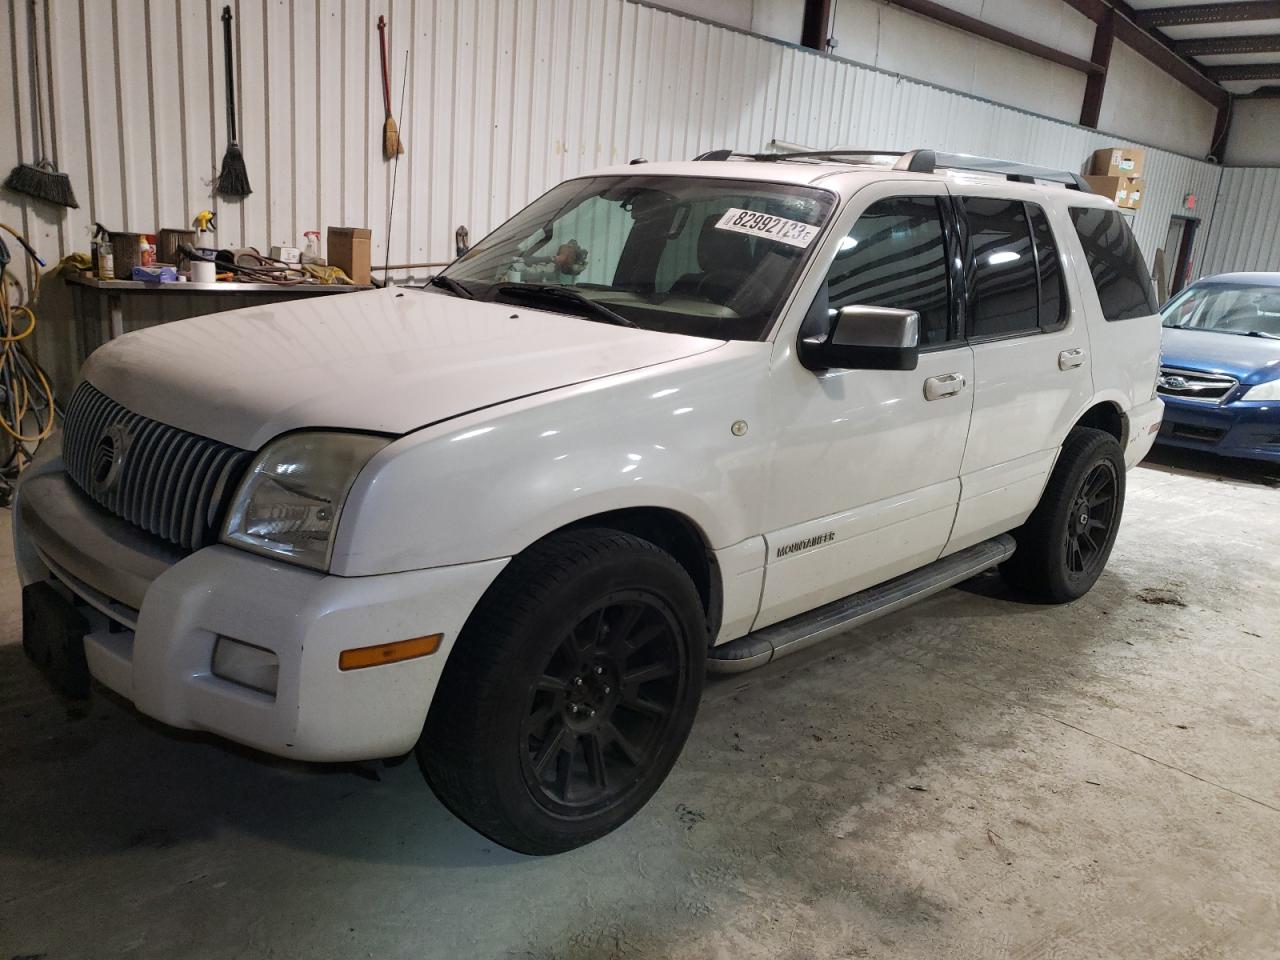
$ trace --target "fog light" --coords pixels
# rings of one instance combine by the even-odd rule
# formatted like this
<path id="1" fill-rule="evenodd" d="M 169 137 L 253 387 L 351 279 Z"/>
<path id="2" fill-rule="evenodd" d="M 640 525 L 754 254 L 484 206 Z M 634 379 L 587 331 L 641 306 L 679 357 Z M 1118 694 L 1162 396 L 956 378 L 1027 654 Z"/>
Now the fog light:
<path id="1" fill-rule="evenodd" d="M 274 696 L 278 685 L 279 660 L 274 652 L 218 634 L 213 654 L 212 673 L 220 678 Z"/>

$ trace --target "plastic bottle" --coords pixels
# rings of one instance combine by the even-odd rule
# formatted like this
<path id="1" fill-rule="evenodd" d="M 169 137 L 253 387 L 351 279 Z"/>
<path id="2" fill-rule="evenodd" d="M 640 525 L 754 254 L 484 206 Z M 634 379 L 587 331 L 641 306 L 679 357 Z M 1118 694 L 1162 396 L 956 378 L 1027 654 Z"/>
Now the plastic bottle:
<path id="1" fill-rule="evenodd" d="M 109 239 L 103 238 L 98 245 L 98 280 L 114 280 L 114 263 L 113 248 Z"/>
<path id="2" fill-rule="evenodd" d="M 304 231 L 305 247 L 302 258 L 302 262 L 307 263 L 319 262 L 320 257 L 319 239 L 320 235 L 318 231 Z"/>

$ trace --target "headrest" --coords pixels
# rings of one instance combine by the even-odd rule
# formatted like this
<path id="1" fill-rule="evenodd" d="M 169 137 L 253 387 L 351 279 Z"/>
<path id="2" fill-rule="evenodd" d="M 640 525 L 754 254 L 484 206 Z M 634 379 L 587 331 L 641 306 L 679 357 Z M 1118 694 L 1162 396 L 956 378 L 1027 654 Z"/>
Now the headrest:
<path id="1" fill-rule="evenodd" d="M 743 234 L 716 228 L 723 214 L 713 214 L 704 219 L 698 239 L 697 256 L 700 269 L 705 273 L 722 270 L 750 271 L 753 265 L 750 238 Z"/>

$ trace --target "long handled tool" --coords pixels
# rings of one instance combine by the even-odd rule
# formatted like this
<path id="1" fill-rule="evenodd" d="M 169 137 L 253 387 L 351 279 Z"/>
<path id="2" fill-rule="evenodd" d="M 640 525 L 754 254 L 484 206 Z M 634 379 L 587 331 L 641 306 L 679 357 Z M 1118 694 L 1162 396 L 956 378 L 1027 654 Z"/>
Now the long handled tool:
<path id="1" fill-rule="evenodd" d="M 229 142 L 223 158 L 217 184 L 217 194 L 228 197 L 244 197 L 252 193 L 244 160 L 238 141 L 236 123 L 234 72 L 232 44 L 232 15 L 230 6 L 224 6 L 221 18 L 223 26 L 226 106 Z"/>
<path id="2" fill-rule="evenodd" d="M 34 198 L 73 208 L 78 207 L 68 175 L 58 172 L 45 147 L 43 94 L 44 82 L 39 66 L 39 40 L 37 28 L 37 0 L 30 0 L 29 49 L 32 85 L 35 93 L 35 133 L 33 155 L 40 157 L 34 164 L 23 163 L 13 169 L 5 181 L 7 188 Z"/>
<path id="3" fill-rule="evenodd" d="M 380 15 L 377 24 L 380 40 L 381 73 L 385 116 L 383 132 L 383 152 L 385 160 L 390 160 L 406 152 L 396 123 L 392 116 L 387 56 L 386 29 L 385 17 Z"/>

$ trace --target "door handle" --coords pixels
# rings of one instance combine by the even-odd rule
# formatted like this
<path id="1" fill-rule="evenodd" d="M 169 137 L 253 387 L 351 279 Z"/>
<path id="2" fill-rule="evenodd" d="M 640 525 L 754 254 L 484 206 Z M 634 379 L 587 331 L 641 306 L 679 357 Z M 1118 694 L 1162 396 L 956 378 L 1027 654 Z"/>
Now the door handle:
<path id="1" fill-rule="evenodd" d="M 1081 348 L 1073 348 L 1059 353 L 1058 358 L 1058 365 L 1060 369 L 1064 371 L 1079 367 L 1084 363 L 1086 356 L 1085 350 Z"/>
<path id="2" fill-rule="evenodd" d="M 924 394 L 927 401 L 939 400 L 945 397 L 957 395 L 963 391 L 966 383 L 965 377 L 959 373 L 951 373 L 927 378 L 924 382 Z"/>

